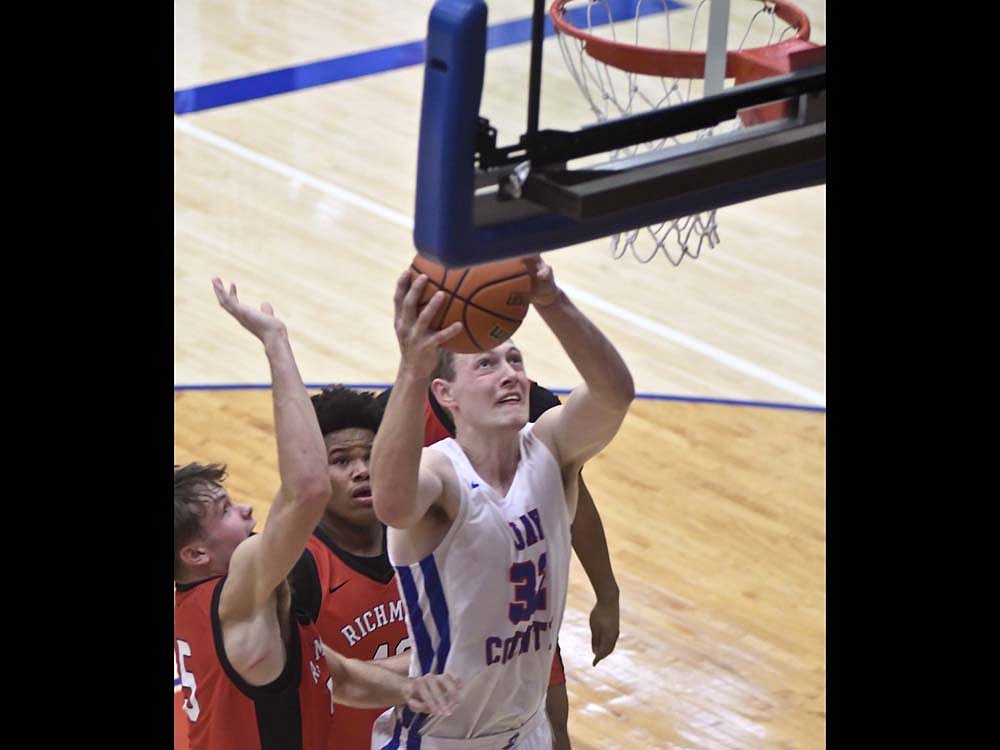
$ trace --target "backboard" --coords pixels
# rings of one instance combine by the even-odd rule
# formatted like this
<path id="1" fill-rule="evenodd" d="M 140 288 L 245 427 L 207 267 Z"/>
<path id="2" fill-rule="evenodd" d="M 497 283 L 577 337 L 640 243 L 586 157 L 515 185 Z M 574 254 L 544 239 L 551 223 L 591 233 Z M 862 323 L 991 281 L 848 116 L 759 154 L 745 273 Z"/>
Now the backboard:
<path id="1" fill-rule="evenodd" d="M 725 88 L 708 86 L 700 98 L 567 131 L 538 128 L 543 38 L 552 28 L 543 0 L 534 0 L 527 127 L 516 144 L 498 147 L 488 112 L 480 112 L 487 45 L 487 6 L 483 0 L 437 0 L 429 15 L 418 152 L 414 239 L 418 252 L 446 266 L 459 267 L 560 248 L 665 220 L 826 182 L 825 46 L 793 53 L 787 71 Z M 789 102 L 780 116 L 745 122 L 743 127 L 624 158 L 608 156 L 623 147 L 703 131 L 755 108 L 781 101 Z M 638 0 L 600 0 L 607 15 L 636 13 Z M 657 3 L 646 3 L 644 13 L 655 12 Z M 590 7 L 562 12 L 591 12 Z"/>

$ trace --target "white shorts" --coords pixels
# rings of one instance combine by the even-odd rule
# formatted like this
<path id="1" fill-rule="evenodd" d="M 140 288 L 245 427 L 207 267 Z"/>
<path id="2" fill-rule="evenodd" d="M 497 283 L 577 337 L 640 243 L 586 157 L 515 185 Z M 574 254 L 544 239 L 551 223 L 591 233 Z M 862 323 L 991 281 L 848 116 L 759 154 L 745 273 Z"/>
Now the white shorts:
<path id="1" fill-rule="evenodd" d="M 551 750 L 553 743 L 551 728 L 544 707 L 538 710 L 528 721 L 515 730 L 498 734 L 466 739 L 442 738 L 425 735 L 409 738 L 407 729 L 396 722 L 395 711 L 391 708 L 378 717 L 373 728 L 371 750 Z"/>

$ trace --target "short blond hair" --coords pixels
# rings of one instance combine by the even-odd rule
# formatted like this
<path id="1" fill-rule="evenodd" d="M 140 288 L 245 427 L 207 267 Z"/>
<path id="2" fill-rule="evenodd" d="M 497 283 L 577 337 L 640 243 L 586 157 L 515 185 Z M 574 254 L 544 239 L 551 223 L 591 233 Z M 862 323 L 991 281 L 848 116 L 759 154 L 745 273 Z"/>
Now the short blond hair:
<path id="1" fill-rule="evenodd" d="M 453 382 L 455 378 L 455 357 L 454 353 L 443 348 L 440 348 L 439 352 L 437 364 L 431 375 L 431 380 L 438 378 Z"/>
<path id="2" fill-rule="evenodd" d="M 210 490 L 214 487 L 221 487 L 226 477 L 226 466 L 221 464 L 201 464 L 193 462 L 182 466 L 174 465 L 174 575 L 175 581 L 182 572 L 182 566 L 179 553 L 182 548 L 202 535 L 201 522 L 205 515 L 208 504 L 215 499 Z"/>

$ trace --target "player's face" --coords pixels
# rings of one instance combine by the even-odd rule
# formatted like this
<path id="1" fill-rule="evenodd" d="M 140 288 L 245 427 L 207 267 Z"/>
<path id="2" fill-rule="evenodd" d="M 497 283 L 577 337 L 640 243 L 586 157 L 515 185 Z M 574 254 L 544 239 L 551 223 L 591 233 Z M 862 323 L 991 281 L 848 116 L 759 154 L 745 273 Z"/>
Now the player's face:
<path id="1" fill-rule="evenodd" d="M 521 352 L 509 341 L 487 352 L 455 355 L 455 396 L 460 411 L 467 422 L 484 426 L 511 427 L 519 429 L 527 423 L 529 412 L 528 394 L 529 384 Z"/>
<path id="2" fill-rule="evenodd" d="M 373 508 L 369 470 L 371 450 L 375 434 L 372 430 L 360 428 L 347 428 L 329 433 L 324 436 L 328 459 L 328 468 L 332 492 L 326 513 L 337 521 L 366 526 L 377 522 Z"/>
<path id="3" fill-rule="evenodd" d="M 207 511 L 201 525 L 205 540 L 204 544 L 212 559 L 212 567 L 220 573 L 228 569 L 229 560 L 237 546 L 249 537 L 255 525 L 252 507 L 248 504 L 235 503 L 222 486 L 213 486 L 210 492 L 214 499 Z"/>

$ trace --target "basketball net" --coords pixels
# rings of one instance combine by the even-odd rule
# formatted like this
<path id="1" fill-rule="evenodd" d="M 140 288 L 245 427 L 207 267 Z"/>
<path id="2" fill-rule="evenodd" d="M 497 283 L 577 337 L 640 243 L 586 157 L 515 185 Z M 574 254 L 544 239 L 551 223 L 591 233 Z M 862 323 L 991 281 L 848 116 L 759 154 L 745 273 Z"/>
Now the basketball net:
<path id="1" fill-rule="evenodd" d="M 599 123 L 684 103 L 703 96 L 710 0 L 701 0 L 695 7 L 671 8 L 666 0 L 555 0 L 550 11 L 565 64 Z M 736 55 L 745 50 L 748 59 L 728 53 L 726 61 L 726 78 L 734 78 L 737 84 L 787 71 L 787 63 L 774 65 L 775 51 L 780 59 L 786 47 L 816 46 L 808 43 L 809 23 L 803 12 L 781 0 L 734 0 L 759 6 L 740 35 Z M 641 263 L 649 263 L 660 251 L 675 267 L 687 256 L 698 258 L 705 244 L 712 249 L 720 242 L 715 209 L 614 235 L 611 239 L 611 256 L 618 260 L 628 251 Z M 781 104 L 755 108 L 760 115 L 754 119 L 741 116 L 698 132 L 627 147 L 611 152 L 611 160 L 620 160 L 739 129 L 747 124 L 782 116 Z M 613 21 L 611 2 L 616 8 L 631 7 L 631 18 Z M 731 39 L 740 29 L 731 29 Z"/>

